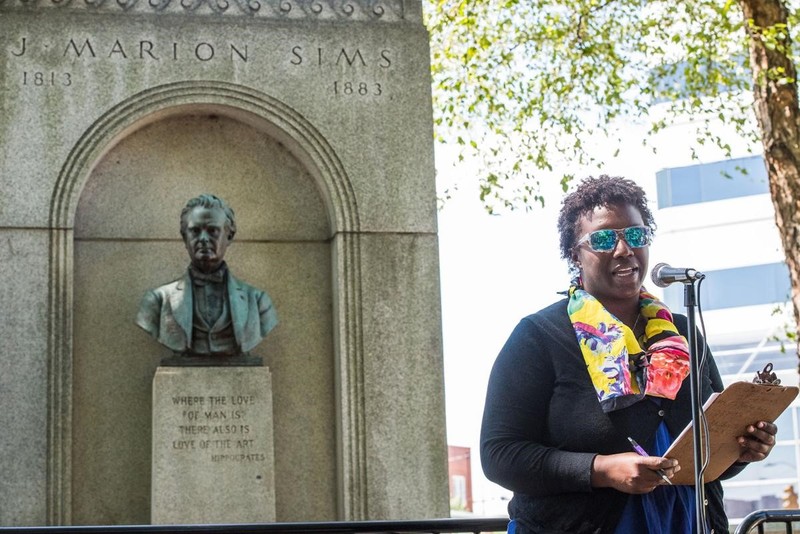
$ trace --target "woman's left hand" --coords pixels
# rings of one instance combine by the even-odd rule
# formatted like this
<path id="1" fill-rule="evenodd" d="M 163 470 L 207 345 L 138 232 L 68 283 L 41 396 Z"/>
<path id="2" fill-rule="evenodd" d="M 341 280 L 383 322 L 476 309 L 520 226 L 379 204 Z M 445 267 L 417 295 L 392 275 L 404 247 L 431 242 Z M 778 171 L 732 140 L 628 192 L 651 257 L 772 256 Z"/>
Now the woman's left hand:
<path id="1" fill-rule="evenodd" d="M 770 453 L 776 442 L 777 426 L 772 423 L 761 421 L 753 425 L 747 427 L 747 434 L 738 438 L 741 451 L 738 462 L 754 462 L 764 460 Z"/>

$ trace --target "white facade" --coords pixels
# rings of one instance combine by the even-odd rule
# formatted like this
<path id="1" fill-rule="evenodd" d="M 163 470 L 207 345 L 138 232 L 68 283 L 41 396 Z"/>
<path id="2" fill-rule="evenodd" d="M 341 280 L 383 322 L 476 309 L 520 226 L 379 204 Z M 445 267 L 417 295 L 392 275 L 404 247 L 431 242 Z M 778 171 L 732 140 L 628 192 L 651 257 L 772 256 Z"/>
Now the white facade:
<path id="1" fill-rule="evenodd" d="M 696 268 L 708 275 L 701 290 L 700 303 L 709 306 L 703 311 L 708 341 L 725 383 L 743 380 L 750 381 L 767 362 L 772 362 L 783 384 L 798 385 L 797 363 L 793 343 L 786 343 L 783 352 L 779 340 L 790 325 L 791 313 L 776 313 L 789 298 L 789 283 L 768 190 L 763 162 L 759 156 L 662 170 L 657 174 L 658 209 L 654 215 L 659 227 L 651 253 L 652 265 L 666 257 L 672 266 Z M 755 509 L 779 508 L 787 486 L 799 487 L 800 432 L 796 423 L 800 403 L 796 403 L 779 418 L 778 443 L 766 460 L 749 466 L 738 476 L 724 483 L 727 513 L 733 525 Z M 664 298 L 674 311 L 684 310 L 682 283 L 665 289 Z M 744 176 L 734 168 L 747 164 L 751 172 Z M 729 179 L 720 175 L 722 167 L 731 174 Z"/>

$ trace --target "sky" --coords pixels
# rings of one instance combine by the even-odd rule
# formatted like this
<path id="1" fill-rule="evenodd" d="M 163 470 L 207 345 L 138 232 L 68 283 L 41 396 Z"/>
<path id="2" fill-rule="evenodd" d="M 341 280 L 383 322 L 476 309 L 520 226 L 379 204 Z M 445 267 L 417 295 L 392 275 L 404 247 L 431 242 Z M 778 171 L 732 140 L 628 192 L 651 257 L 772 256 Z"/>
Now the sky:
<path id="1" fill-rule="evenodd" d="M 488 378 L 494 359 L 510 333 L 520 319 L 557 299 L 556 291 L 563 289 L 568 281 L 566 264 L 559 260 L 554 208 L 558 208 L 555 201 L 530 214 L 516 213 L 499 216 L 488 216 L 478 202 L 459 196 L 439 214 L 440 259 L 444 344 L 445 388 L 447 408 L 447 435 L 449 444 L 470 447 L 472 451 L 473 489 L 474 498 L 483 502 L 476 503 L 474 510 L 480 515 L 487 505 L 501 508 L 487 515 L 496 515 L 504 511 L 497 496 L 509 493 L 486 481 L 482 475 L 477 459 L 480 422 Z"/>

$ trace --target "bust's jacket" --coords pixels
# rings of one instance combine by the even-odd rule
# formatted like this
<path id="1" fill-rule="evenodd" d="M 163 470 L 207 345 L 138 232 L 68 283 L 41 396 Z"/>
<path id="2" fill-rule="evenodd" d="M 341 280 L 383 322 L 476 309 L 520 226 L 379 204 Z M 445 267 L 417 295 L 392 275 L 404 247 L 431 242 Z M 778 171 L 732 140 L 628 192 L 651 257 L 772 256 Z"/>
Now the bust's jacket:
<path id="1" fill-rule="evenodd" d="M 182 353 L 191 350 L 193 311 L 193 299 L 192 282 L 187 269 L 182 277 L 170 283 L 148 291 L 143 298 L 136 319 L 136 324 L 145 330 L 162 344 L 176 352 Z M 270 297 L 264 292 L 234 277 L 229 269 L 227 276 L 227 288 L 232 324 L 237 345 L 244 354 L 254 348 L 278 323 L 277 315 Z"/>

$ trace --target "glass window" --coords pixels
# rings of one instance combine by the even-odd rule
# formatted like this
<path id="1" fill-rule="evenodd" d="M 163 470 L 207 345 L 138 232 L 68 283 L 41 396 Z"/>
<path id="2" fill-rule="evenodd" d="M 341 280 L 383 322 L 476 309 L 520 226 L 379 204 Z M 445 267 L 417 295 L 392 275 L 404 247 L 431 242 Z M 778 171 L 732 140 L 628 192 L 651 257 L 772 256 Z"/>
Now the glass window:
<path id="1" fill-rule="evenodd" d="M 453 475 L 451 478 L 452 484 L 451 507 L 458 509 L 465 509 L 467 506 L 467 490 L 466 477 L 462 475 Z"/>
<path id="2" fill-rule="evenodd" d="M 787 351 L 783 353 L 777 352 L 760 352 L 743 372 L 756 374 L 755 372 L 763 370 L 766 364 L 772 363 L 775 369 L 794 369 L 797 363 L 797 357 L 795 353 L 791 351 Z"/>
<path id="3" fill-rule="evenodd" d="M 656 174 L 659 186 L 663 180 L 666 185 L 666 190 L 669 196 L 664 198 L 663 204 L 661 194 L 662 189 L 658 188 L 659 193 L 658 204 L 659 208 L 664 208 L 702 202 L 702 190 L 699 170 L 698 166 L 669 169 Z"/>
<path id="4" fill-rule="evenodd" d="M 700 302 L 703 309 L 708 310 L 721 309 L 753 305 L 786 302 L 790 295 L 790 285 L 788 269 L 784 262 L 756 265 L 705 272 L 706 277 L 700 285 Z M 675 311 L 682 311 L 684 307 L 684 289 L 682 284 L 676 283 L 666 288 L 664 293 L 666 305 Z"/>
<path id="5" fill-rule="evenodd" d="M 761 156 L 732 159 L 705 164 L 664 169 L 656 174 L 657 184 L 658 207 L 661 208 L 768 193 L 768 182 L 765 165 Z"/>
<path id="6" fill-rule="evenodd" d="M 722 354 L 719 355 L 712 350 L 713 355 L 719 371 L 721 375 L 725 375 L 738 374 L 740 370 L 751 354 L 732 354 L 728 355 Z"/>
<path id="7" fill-rule="evenodd" d="M 715 355 L 715 357 L 717 353 L 727 352 L 732 353 L 735 351 L 742 352 L 747 352 L 752 350 L 753 346 L 752 340 L 749 342 L 745 342 L 726 344 L 718 344 L 710 343 L 709 347 Z"/>

